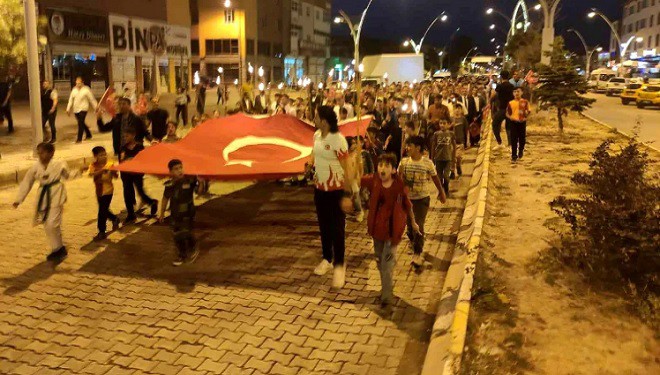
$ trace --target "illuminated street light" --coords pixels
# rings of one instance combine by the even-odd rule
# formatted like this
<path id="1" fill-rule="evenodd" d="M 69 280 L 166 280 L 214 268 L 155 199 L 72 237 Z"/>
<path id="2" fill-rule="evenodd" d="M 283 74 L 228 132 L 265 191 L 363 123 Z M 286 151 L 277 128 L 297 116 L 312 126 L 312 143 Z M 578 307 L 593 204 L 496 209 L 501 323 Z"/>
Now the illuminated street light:
<path id="1" fill-rule="evenodd" d="M 598 52 L 602 52 L 603 50 L 603 48 L 601 47 L 597 47 L 596 50 Z"/>
<path id="2" fill-rule="evenodd" d="M 340 17 L 335 17 L 334 19 L 334 23 L 337 24 L 343 23 L 342 22 L 342 18 Z"/>
<path id="3" fill-rule="evenodd" d="M 259 77 L 263 77 L 264 75 L 264 70 L 262 66 L 261 65 L 258 69 L 258 73 Z"/>
<path id="4" fill-rule="evenodd" d="M 496 27 L 496 25 L 495 24 L 491 24 L 489 28 L 490 30 L 494 30 Z"/>
<path id="5" fill-rule="evenodd" d="M 217 69 L 218 73 L 223 74 L 224 70 L 223 72 L 223 67 L 220 67 Z"/>
<path id="6" fill-rule="evenodd" d="M 489 15 L 493 13 L 494 9 L 493 8 L 489 8 L 486 10 L 486 14 L 490 14 Z"/>
<path id="7" fill-rule="evenodd" d="M 621 38 L 618 31 L 616 26 L 612 22 L 611 20 L 597 9 L 593 7 L 590 12 L 586 15 L 590 18 L 593 18 L 597 16 L 601 18 L 607 23 L 616 39 L 620 49 L 620 58 L 622 62 L 626 51 L 633 37 L 626 43 L 622 43 Z"/>
<path id="8" fill-rule="evenodd" d="M 362 64 L 361 63 L 358 67 L 358 71 L 361 73 L 365 72 L 364 71 L 364 65 Z"/>
<path id="9" fill-rule="evenodd" d="M 442 51 L 438 53 L 438 56 L 443 56 L 444 55 L 444 51 Z"/>
<path id="10" fill-rule="evenodd" d="M 640 43 L 644 40 L 643 37 L 637 37 L 636 40 L 637 43 Z"/>
<path id="11" fill-rule="evenodd" d="M 231 1 L 229 0 L 225 0 L 224 3 L 224 7 L 227 8 L 231 7 Z"/>
<path id="12" fill-rule="evenodd" d="M 407 41 L 404 41 L 403 45 L 404 47 L 408 47 L 410 45 L 410 41 L 409 40 L 405 40 Z"/>
<path id="13" fill-rule="evenodd" d="M 444 11 L 439 15 L 430 23 L 422 37 L 417 44 L 413 39 L 409 39 L 404 42 L 404 47 L 412 46 L 416 54 L 420 54 L 421 52 L 422 46 L 427 35 L 435 23 L 439 20 L 443 22 L 447 21 L 448 15 Z"/>
<path id="14" fill-rule="evenodd" d="M 536 11 L 540 11 L 542 8 L 541 4 L 537 4 L 532 8 Z"/>
<path id="15" fill-rule="evenodd" d="M 493 38 L 490 40 L 493 44 L 496 40 L 496 38 Z"/>

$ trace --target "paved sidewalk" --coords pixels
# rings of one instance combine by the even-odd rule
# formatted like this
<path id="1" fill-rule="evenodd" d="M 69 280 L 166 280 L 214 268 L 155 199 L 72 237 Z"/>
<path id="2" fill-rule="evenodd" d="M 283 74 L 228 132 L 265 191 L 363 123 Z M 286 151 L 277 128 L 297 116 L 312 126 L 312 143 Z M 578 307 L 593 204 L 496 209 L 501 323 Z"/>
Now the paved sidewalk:
<path id="1" fill-rule="evenodd" d="M 365 224 L 347 223 L 347 286 L 339 292 L 331 290 L 331 275 L 321 277 L 311 274 L 321 254 L 311 189 L 264 184 L 257 185 L 218 183 L 212 185 L 212 193 L 227 195 L 206 201 L 198 210 L 197 225 L 202 252 L 195 264 L 174 269 L 170 264 L 174 254 L 168 227 L 148 221 L 141 226 L 122 228 L 105 243 L 89 243 L 95 232 L 96 203 L 91 182 L 87 179 L 68 182 L 69 199 L 64 218 L 65 241 L 70 249 L 69 258 L 55 270 L 45 262 L 45 241 L 42 229 L 29 226 L 35 192 L 19 210 L 11 210 L 8 203 L 0 204 L 0 225 L 8 229 L 0 237 L 0 373 L 22 374 L 81 373 L 110 374 L 138 373 L 279 374 L 417 374 L 422 366 L 441 286 L 458 230 L 470 175 L 452 183 L 452 197 L 446 205 L 433 204 L 429 213 L 426 267 L 419 275 L 409 267 L 411 256 L 405 239 L 398 250 L 395 293 L 400 298 L 391 312 L 383 312 L 375 302 L 381 286 Z M 156 198 L 162 195 L 162 181 L 149 179 L 146 190 Z M 117 212 L 123 206 L 119 183 L 112 207 Z M 0 202 L 11 202 L 14 190 L 0 191 Z M 465 157 L 470 163 L 475 159 L 473 149 Z"/>

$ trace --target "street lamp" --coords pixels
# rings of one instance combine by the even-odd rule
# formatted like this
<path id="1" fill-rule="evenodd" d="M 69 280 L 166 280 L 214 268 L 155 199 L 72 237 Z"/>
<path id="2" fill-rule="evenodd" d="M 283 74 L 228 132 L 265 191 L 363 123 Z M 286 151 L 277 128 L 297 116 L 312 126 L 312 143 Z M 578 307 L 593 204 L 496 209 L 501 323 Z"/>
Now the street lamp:
<path id="1" fill-rule="evenodd" d="M 439 15 L 430 23 L 422 37 L 418 43 L 411 39 L 405 41 L 403 45 L 407 47 L 412 44 L 414 50 L 416 54 L 420 54 L 423 43 L 428 33 L 435 23 L 439 20 L 444 23 L 448 18 L 447 14 L 444 11 Z"/>
<path id="2" fill-rule="evenodd" d="M 616 39 L 620 49 L 620 61 L 623 61 L 624 56 L 627 49 L 630 43 L 634 37 L 631 37 L 627 43 L 622 43 L 618 30 L 608 17 L 606 16 L 597 9 L 593 7 L 590 12 L 586 15 L 590 18 L 594 18 L 598 16 L 604 20 L 607 23 Z"/>
<path id="3" fill-rule="evenodd" d="M 224 7 L 227 8 L 231 7 L 231 1 L 229 0 L 225 0 L 224 3 Z"/>
<path id="4" fill-rule="evenodd" d="M 338 11 L 341 17 L 335 17 L 335 23 L 346 23 L 348 27 L 354 42 L 354 65 L 359 64 L 360 58 L 359 50 L 361 33 L 366 15 L 370 7 L 374 0 L 370 0 L 366 7 L 361 14 L 359 22 L 355 25 L 350 18 L 343 10 Z M 359 102 L 361 95 L 361 83 L 358 81 L 356 73 L 356 93 Z M 361 120 L 361 103 L 356 103 L 356 113 L 358 121 Z M 358 123 L 358 136 L 360 132 Z"/>
<path id="5" fill-rule="evenodd" d="M 585 70 L 587 76 L 588 76 L 590 72 L 591 56 L 593 55 L 594 51 L 601 50 L 598 52 L 602 51 L 602 47 L 597 47 L 592 50 L 589 50 L 589 48 L 583 35 L 575 29 L 572 28 L 567 30 L 567 32 L 571 33 L 571 32 L 575 34 L 580 40 L 585 50 L 585 59 L 586 57 Z"/>
<path id="6" fill-rule="evenodd" d="M 561 0 L 539 0 L 539 4 L 543 10 L 544 20 L 544 26 L 542 32 L 542 46 L 541 63 L 547 65 L 550 63 L 550 59 L 549 52 L 551 51 L 555 33 L 554 28 L 555 15 Z"/>
<path id="7" fill-rule="evenodd" d="M 477 50 L 478 48 L 479 47 L 474 47 L 470 49 L 467 53 L 462 61 L 463 66 L 464 65 L 466 61 L 466 60 L 472 52 Z"/>
<path id="8" fill-rule="evenodd" d="M 494 30 L 496 27 L 496 25 L 495 24 L 491 24 L 489 28 L 490 30 Z"/>

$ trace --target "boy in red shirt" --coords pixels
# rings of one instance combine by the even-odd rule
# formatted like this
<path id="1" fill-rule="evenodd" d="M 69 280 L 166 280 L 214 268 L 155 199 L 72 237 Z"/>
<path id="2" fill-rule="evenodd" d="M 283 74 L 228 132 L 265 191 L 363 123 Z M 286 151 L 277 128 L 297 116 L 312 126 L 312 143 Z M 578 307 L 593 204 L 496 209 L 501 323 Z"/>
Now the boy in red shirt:
<path id="1" fill-rule="evenodd" d="M 364 176 L 361 180 L 362 188 L 370 190 L 368 222 L 368 232 L 373 238 L 377 267 L 380 273 L 382 286 L 381 297 L 381 306 L 385 307 L 393 302 L 393 272 L 396 261 L 395 257 L 397 246 L 400 242 L 405 231 L 407 220 L 411 221 L 411 226 L 416 233 L 421 235 L 419 227 L 415 221 L 411 203 L 408 194 L 408 189 L 396 172 L 396 156 L 389 154 L 379 156 L 377 174 Z"/>
<path id="2" fill-rule="evenodd" d="M 514 91 L 514 100 L 510 101 L 507 107 L 506 116 L 510 124 L 512 158 L 512 162 L 516 162 L 518 159 L 522 159 L 526 140 L 526 126 L 527 118 L 531 112 L 530 105 L 528 101 L 522 98 L 523 88 L 516 88 Z"/>

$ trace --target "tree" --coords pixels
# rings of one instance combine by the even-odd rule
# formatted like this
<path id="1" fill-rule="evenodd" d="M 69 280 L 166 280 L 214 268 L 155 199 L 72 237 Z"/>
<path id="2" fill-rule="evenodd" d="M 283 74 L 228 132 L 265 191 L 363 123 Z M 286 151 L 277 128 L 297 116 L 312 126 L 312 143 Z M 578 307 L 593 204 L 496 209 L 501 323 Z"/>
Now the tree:
<path id="1" fill-rule="evenodd" d="M 512 57 L 514 61 L 516 61 L 520 68 L 529 69 L 541 61 L 541 33 L 531 28 L 524 32 L 519 32 L 515 34 L 509 39 L 508 43 L 505 47 L 506 54 Z"/>
<path id="2" fill-rule="evenodd" d="M 561 37 L 557 37 L 552 46 L 552 51 L 545 55 L 550 57 L 550 65 L 539 64 L 539 87 L 536 89 L 535 94 L 539 101 L 541 110 L 547 110 L 552 108 L 556 109 L 559 129 L 560 133 L 563 133 L 563 117 L 568 114 L 569 110 L 580 112 L 580 113 L 591 106 L 595 99 L 586 98 L 579 93 L 587 92 L 587 83 L 581 76 L 577 74 L 576 67 L 570 59 L 568 53 L 564 48 L 564 42 Z"/>
<path id="3" fill-rule="evenodd" d="M 25 63 L 27 58 L 27 47 L 25 37 L 25 30 L 24 9 L 20 0 L 0 0 L 0 72 L 6 72 Z M 41 46 L 45 45 L 46 39 L 44 35 L 47 22 L 44 17 L 40 17 L 38 21 L 38 27 L 39 41 Z"/>

